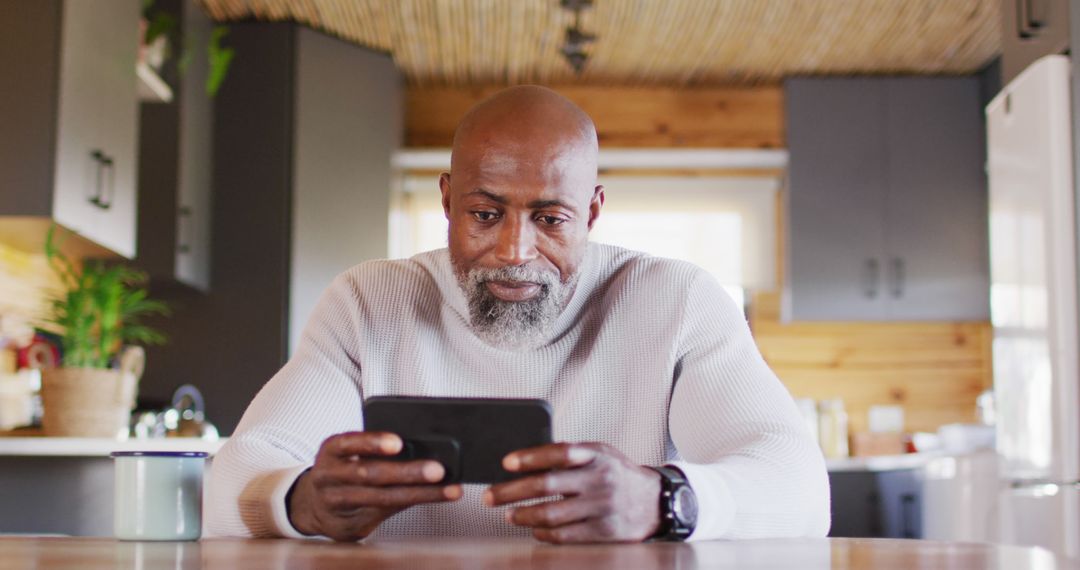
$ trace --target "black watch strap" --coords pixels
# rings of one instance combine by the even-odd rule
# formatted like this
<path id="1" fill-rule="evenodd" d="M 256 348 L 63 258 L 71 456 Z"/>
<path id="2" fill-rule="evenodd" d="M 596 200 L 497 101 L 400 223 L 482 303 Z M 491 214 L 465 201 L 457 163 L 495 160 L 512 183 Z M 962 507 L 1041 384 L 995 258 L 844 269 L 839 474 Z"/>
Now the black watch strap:
<path id="1" fill-rule="evenodd" d="M 685 475 L 677 468 L 670 466 L 652 467 L 661 477 L 661 490 L 659 500 L 660 522 L 657 532 L 652 538 L 663 540 L 681 541 L 685 540 L 693 533 L 697 520 L 697 506 L 696 497 Z"/>

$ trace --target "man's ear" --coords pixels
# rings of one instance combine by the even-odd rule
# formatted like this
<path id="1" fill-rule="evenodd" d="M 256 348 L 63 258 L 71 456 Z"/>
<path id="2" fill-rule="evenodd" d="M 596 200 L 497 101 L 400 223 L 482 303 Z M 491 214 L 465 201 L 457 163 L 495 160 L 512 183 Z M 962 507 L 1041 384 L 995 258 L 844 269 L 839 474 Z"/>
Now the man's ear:
<path id="1" fill-rule="evenodd" d="M 589 205 L 589 217 L 587 226 L 590 231 L 599 216 L 605 199 L 604 190 L 603 185 L 597 185 L 594 190 L 594 194 Z"/>
<path id="2" fill-rule="evenodd" d="M 439 184 L 441 195 L 441 200 L 445 216 L 449 221 L 450 215 L 450 173 L 445 172 L 440 175 Z"/>

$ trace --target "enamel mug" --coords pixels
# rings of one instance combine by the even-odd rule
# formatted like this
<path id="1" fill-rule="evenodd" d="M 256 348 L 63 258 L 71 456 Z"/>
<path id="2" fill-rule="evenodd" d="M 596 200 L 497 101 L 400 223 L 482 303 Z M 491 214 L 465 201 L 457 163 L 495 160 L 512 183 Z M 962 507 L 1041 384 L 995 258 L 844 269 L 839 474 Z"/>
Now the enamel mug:
<path id="1" fill-rule="evenodd" d="M 147 540 L 170 541 L 197 540 L 201 535 L 201 513 L 204 464 L 208 453 L 198 452 L 129 451 L 111 453 L 114 460 L 114 535 L 119 540 Z"/>

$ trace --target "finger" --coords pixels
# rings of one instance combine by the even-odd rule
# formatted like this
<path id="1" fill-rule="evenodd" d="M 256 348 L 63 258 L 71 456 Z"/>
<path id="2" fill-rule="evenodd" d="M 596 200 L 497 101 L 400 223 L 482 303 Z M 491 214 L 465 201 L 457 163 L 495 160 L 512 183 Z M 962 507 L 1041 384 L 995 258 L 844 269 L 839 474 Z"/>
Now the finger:
<path id="1" fill-rule="evenodd" d="M 494 485 L 484 492 L 483 501 L 489 506 L 496 506 L 531 499 L 558 495 L 567 496 L 579 495 L 595 488 L 597 484 L 597 474 L 590 470 L 564 470 L 533 475 L 507 482 Z"/>
<path id="2" fill-rule="evenodd" d="M 505 469 L 512 472 L 536 471 L 550 469 L 564 469 L 583 466 L 591 462 L 598 454 L 598 450 L 590 444 L 579 444 L 557 443 L 515 451 L 504 457 L 502 464 Z"/>
<path id="3" fill-rule="evenodd" d="M 455 501 L 463 497 L 463 490 L 460 485 L 438 486 L 423 486 L 377 487 L 332 487 L 322 491 L 322 498 L 329 510 L 336 513 L 351 513 L 357 509 L 366 507 L 387 508 L 403 508 L 419 504 Z"/>
<path id="4" fill-rule="evenodd" d="M 359 462 L 339 462 L 320 471 L 317 476 L 316 485 L 347 485 L 370 486 L 412 485 L 428 485 L 442 481 L 446 473 L 442 465 L 436 461 L 428 460 L 418 460 L 403 462 L 367 459 Z"/>
<path id="5" fill-rule="evenodd" d="M 533 534 L 536 539 L 546 542 L 559 544 L 580 543 L 614 542 L 627 540 L 620 537 L 614 522 L 609 517 L 600 519 L 591 519 L 554 528 L 533 528 Z"/>
<path id="6" fill-rule="evenodd" d="M 394 455 L 400 452 L 403 446 L 401 438 L 395 434 L 386 432 L 348 432 L 335 435 L 325 440 L 319 453 L 342 459 L 357 456 L 387 456 Z"/>
<path id="7" fill-rule="evenodd" d="M 508 510 L 506 516 L 508 522 L 516 525 L 537 528 L 553 528 L 584 521 L 593 518 L 602 518 L 611 514 L 609 502 L 591 498 L 577 497 L 543 504 L 517 508 Z"/>

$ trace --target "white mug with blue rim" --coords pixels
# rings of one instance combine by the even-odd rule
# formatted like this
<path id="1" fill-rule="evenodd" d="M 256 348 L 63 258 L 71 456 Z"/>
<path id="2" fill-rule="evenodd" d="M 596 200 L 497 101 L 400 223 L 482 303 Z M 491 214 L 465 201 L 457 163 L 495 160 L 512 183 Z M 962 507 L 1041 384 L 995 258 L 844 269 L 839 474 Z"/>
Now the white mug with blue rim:
<path id="1" fill-rule="evenodd" d="M 201 536 L 201 514 L 204 465 L 207 452 L 130 451 L 113 453 L 115 473 L 114 510 L 114 535 L 119 540 L 148 540 L 171 541 L 196 540 Z"/>

